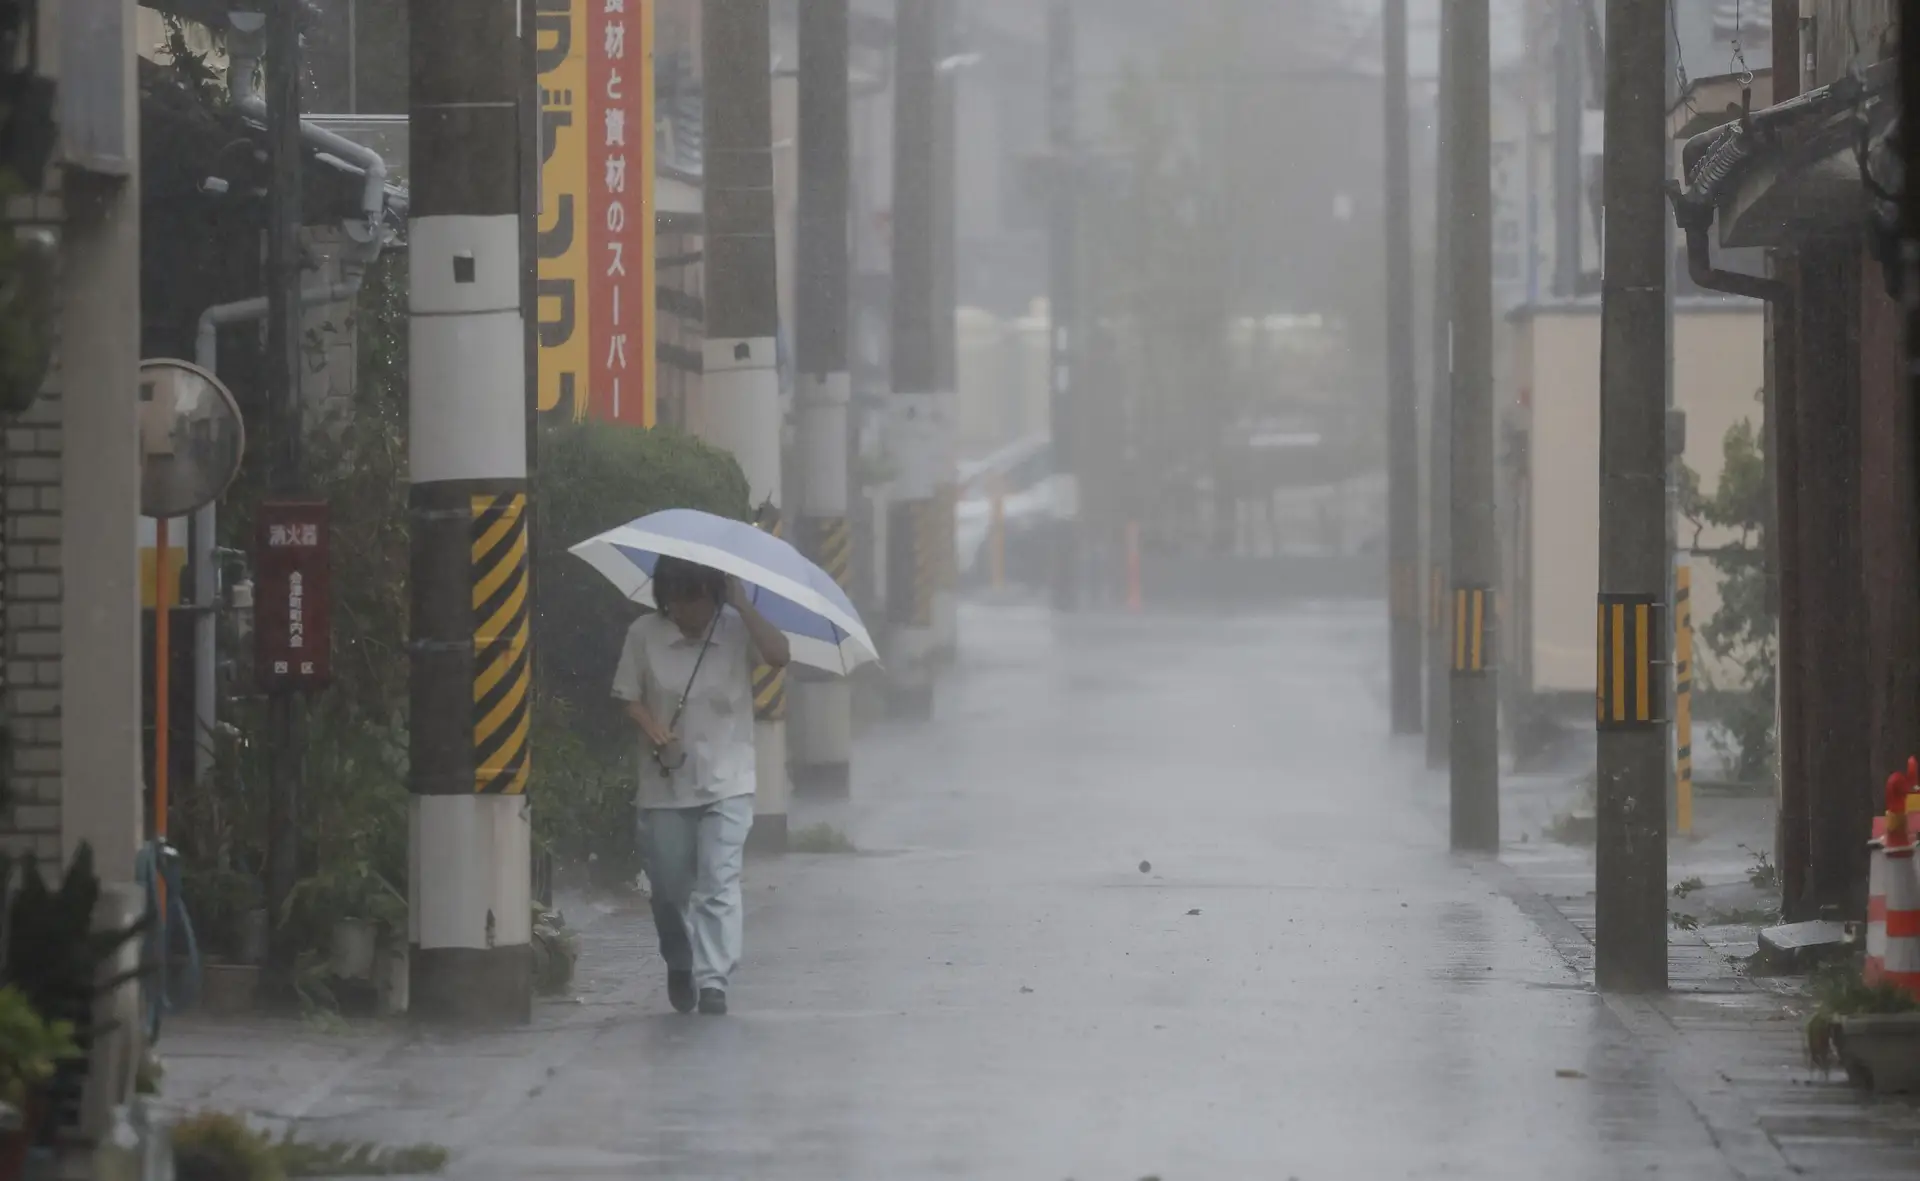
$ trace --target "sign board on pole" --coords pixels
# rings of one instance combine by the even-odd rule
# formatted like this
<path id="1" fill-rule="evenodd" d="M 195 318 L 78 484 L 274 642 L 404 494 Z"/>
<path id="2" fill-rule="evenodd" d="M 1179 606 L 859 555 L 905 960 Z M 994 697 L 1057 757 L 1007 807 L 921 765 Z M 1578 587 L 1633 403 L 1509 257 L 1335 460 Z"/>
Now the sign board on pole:
<path id="1" fill-rule="evenodd" d="M 331 652 L 328 506 L 323 502 L 281 501 L 262 503 L 257 516 L 255 567 L 256 681 L 266 693 L 300 692 L 322 688 L 331 681 Z"/>
<path id="2" fill-rule="evenodd" d="M 541 0 L 537 26 L 542 163 L 538 243 L 539 410 L 641 426 L 654 422 L 655 354 L 654 218 L 655 118 L 653 51 L 654 0 Z"/>

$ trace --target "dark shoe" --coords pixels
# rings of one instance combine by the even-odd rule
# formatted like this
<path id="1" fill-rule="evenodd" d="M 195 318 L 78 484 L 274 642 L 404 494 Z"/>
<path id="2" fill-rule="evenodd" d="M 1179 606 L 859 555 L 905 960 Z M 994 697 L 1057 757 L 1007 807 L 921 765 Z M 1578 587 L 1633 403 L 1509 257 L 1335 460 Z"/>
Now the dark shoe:
<path id="1" fill-rule="evenodd" d="M 702 1015 L 726 1015 L 728 1010 L 727 1005 L 726 995 L 722 990 L 711 988 L 701 989 L 699 994 L 698 1009 Z"/>
<path id="2" fill-rule="evenodd" d="M 670 970 L 668 976 L 668 992 L 671 1005 L 676 1012 L 686 1014 L 694 1011 L 697 1001 L 692 972 L 688 970 Z"/>

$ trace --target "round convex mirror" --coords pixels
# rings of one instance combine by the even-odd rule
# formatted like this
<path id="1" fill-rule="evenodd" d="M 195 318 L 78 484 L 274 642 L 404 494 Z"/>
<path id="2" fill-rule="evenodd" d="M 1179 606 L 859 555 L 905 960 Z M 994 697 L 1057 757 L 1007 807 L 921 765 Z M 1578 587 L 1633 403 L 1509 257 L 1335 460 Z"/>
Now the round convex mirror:
<path id="1" fill-rule="evenodd" d="M 227 387 L 203 368 L 181 360 L 155 359 L 141 364 L 139 395 L 141 463 L 141 512 L 151 518 L 173 518 L 188 515 L 220 498 L 239 471 L 245 444 L 245 429 L 237 403 Z"/>

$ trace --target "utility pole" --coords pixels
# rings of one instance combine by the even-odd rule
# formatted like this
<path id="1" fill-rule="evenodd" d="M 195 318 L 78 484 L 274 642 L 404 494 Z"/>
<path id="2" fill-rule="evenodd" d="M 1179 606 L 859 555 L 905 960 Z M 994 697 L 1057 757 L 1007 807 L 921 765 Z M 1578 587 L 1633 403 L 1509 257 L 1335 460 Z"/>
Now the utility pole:
<path id="1" fill-rule="evenodd" d="M 1598 795 L 1596 977 L 1601 989 L 1656 992 L 1667 987 L 1666 800 L 1669 725 L 1665 706 L 1667 546 L 1666 283 L 1666 72 L 1668 25 L 1666 0 L 1612 0 L 1607 9 L 1605 206 L 1608 212 L 1604 249 L 1601 412 L 1598 752 Z"/>
<path id="2" fill-rule="evenodd" d="M 268 376 L 279 436 L 271 480 L 274 496 L 287 500 L 303 493 L 303 411 L 301 391 L 301 265 L 297 235 L 302 220 L 303 152 L 300 123 L 300 62 L 297 14 L 292 5 L 275 3 L 266 6 L 265 98 L 271 180 L 267 231 Z M 281 689 L 269 698 L 268 737 L 271 772 L 267 813 L 266 899 L 270 915 L 282 914 L 298 877 L 299 812 L 303 775 L 301 743 L 302 700 L 296 691 Z M 282 924 L 270 924 L 267 990 L 277 1002 L 293 1001 L 294 949 Z"/>
<path id="3" fill-rule="evenodd" d="M 1920 395 L 1920 134 L 1909 131 L 1901 136 L 1904 169 L 1901 202 L 1901 296 L 1906 314 L 1906 349 L 1909 402 Z M 1920 21 L 1908 5 L 1900 22 L 1900 65 L 1902 128 L 1920 129 Z M 1920 421 L 1916 421 L 1915 431 L 1920 431 Z M 1912 494 L 1920 497 L 1920 486 Z"/>
<path id="4" fill-rule="evenodd" d="M 848 520 L 850 383 L 848 365 L 850 235 L 848 214 L 851 181 L 849 63 L 849 0 L 811 0 L 799 10 L 799 193 L 797 214 L 795 334 L 800 472 L 800 536 L 803 550 L 845 590 L 851 591 L 852 537 Z M 794 788 L 843 797 L 850 789 L 851 691 L 845 679 L 809 676 L 803 671 L 795 677 L 792 702 Z"/>
<path id="5" fill-rule="evenodd" d="M 1426 591 L 1428 625 L 1426 717 L 1426 752 L 1430 771 L 1449 766 L 1451 745 L 1452 612 L 1450 603 L 1451 509 L 1448 474 L 1451 464 L 1452 342 L 1452 146 L 1455 138 L 1452 81 L 1455 75 L 1455 40 L 1449 3 L 1441 4 L 1439 83 L 1437 98 L 1435 222 L 1430 389 L 1428 420 L 1427 544 L 1429 569 Z"/>
<path id="6" fill-rule="evenodd" d="M 701 37 L 705 88 L 706 333 L 702 390 L 706 441 L 735 455 L 763 525 L 778 531 L 781 496 L 781 415 L 776 350 L 778 308 L 773 180 L 770 22 L 768 0 L 703 0 Z M 754 670 L 757 768 L 756 820 L 748 842 L 755 850 L 784 851 L 787 842 L 788 808 L 784 671 L 761 665 Z"/>
<path id="7" fill-rule="evenodd" d="M 1387 405 L 1389 511 L 1391 728 L 1394 734 L 1418 734 L 1422 725 L 1422 640 L 1419 541 L 1418 403 L 1414 368 L 1410 130 L 1407 65 L 1407 0 L 1384 0 L 1384 41 L 1386 196 L 1388 394 Z"/>
<path id="8" fill-rule="evenodd" d="M 412 800 L 410 1010 L 421 1019 L 523 1023 L 531 1016 L 531 851 L 526 786 L 530 770 L 531 648 L 527 488 L 528 406 L 537 393 L 528 379 L 522 212 L 524 50 L 515 0 L 476 5 L 460 0 L 410 0 L 413 191 L 409 249 L 410 350 L 414 372 L 410 413 L 412 636 L 410 763 Z"/>
<path id="9" fill-rule="evenodd" d="M 1582 135 L 1584 112 L 1584 0 L 1557 0 L 1556 9 L 1553 182 L 1555 256 L 1553 294 L 1565 298 L 1576 294 L 1582 269 L 1583 144 Z"/>
<path id="10" fill-rule="evenodd" d="M 1498 657 L 1495 648 L 1498 569 L 1494 498 L 1492 351 L 1492 230 L 1489 0 L 1447 0 L 1452 5 L 1456 71 L 1450 81 L 1454 97 L 1452 270 L 1453 344 L 1450 492 L 1453 653 L 1450 693 L 1453 724 L 1450 747 L 1451 839 L 1455 849 L 1491 852 L 1499 847 Z"/>
<path id="11" fill-rule="evenodd" d="M 958 53 L 957 0 L 936 0 L 936 61 L 934 121 L 934 260 L 933 308 L 936 355 L 936 388 L 949 405 L 957 408 L 957 102 L 961 63 Z M 956 538 L 958 409 L 941 419 L 936 490 L 939 536 L 934 601 L 935 663 L 949 664 L 957 655 L 958 623 Z"/>
<path id="12" fill-rule="evenodd" d="M 1811 820 L 1808 763 L 1809 747 L 1804 698 L 1809 684 L 1804 604 L 1807 600 L 1801 525 L 1800 344 L 1797 263 L 1789 251 L 1772 253 L 1770 270 L 1781 294 L 1767 305 L 1768 360 L 1767 449 L 1773 495 L 1770 546 L 1777 615 L 1776 636 L 1778 653 L 1776 735 L 1780 787 L 1775 852 L 1784 916 L 1789 922 L 1818 917 L 1807 905 L 1811 863 Z M 1801 0 L 1772 0 L 1773 102 L 1778 103 L 1799 95 L 1801 88 Z"/>
<path id="13" fill-rule="evenodd" d="M 1049 340 L 1050 432 L 1056 475 L 1067 504 L 1057 507 L 1061 514 L 1060 535 L 1053 549 L 1052 597 L 1055 610 L 1072 611 L 1080 607 L 1081 538 L 1077 457 L 1075 453 L 1076 397 L 1081 343 L 1078 338 L 1079 280 L 1077 61 L 1074 12 L 1071 0 L 1053 0 L 1049 11 L 1048 44 L 1049 122 L 1051 177 Z"/>
<path id="14" fill-rule="evenodd" d="M 887 608 L 893 635 L 891 709 L 901 717 L 928 719 L 933 711 L 937 589 L 944 529 L 938 523 L 941 459 L 953 412 L 952 397 L 941 390 L 936 315 L 936 131 L 938 0 L 897 0 L 896 36 L 892 258 L 892 391 L 887 404 L 886 443 L 894 471 L 887 532 Z"/>

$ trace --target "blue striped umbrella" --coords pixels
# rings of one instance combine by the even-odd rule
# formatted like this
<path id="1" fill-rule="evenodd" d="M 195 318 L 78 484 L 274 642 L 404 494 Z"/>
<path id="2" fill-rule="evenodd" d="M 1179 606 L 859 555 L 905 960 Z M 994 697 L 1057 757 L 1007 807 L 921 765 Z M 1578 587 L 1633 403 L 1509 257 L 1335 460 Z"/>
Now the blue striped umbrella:
<path id="1" fill-rule="evenodd" d="M 749 524 L 696 510 L 674 509 L 651 514 L 576 544 L 568 550 L 605 575 L 625 597 L 653 607 L 653 569 L 660 556 L 674 557 L 729 574 L 741 580 L 756 608 L 789 639 L 793 661 L 840 675 L 879 658 L 874 644 L 847 594 L 829 575 L 786 542 Z"/>

